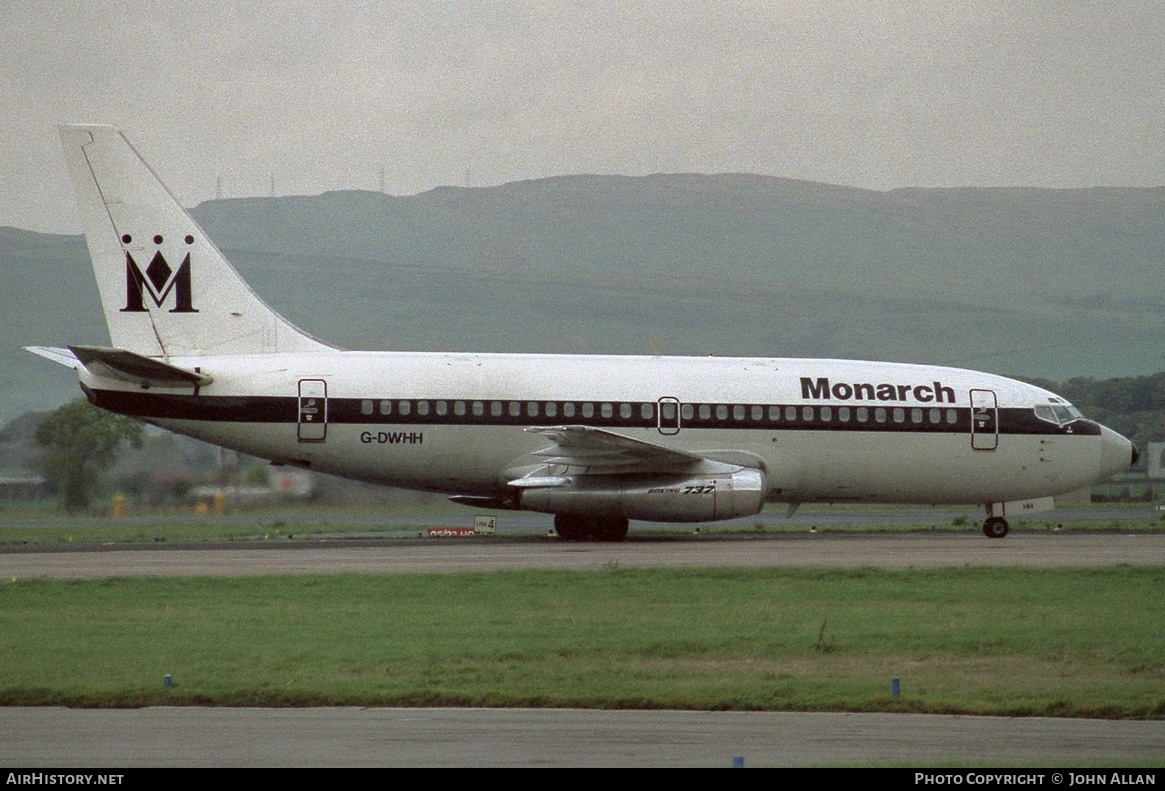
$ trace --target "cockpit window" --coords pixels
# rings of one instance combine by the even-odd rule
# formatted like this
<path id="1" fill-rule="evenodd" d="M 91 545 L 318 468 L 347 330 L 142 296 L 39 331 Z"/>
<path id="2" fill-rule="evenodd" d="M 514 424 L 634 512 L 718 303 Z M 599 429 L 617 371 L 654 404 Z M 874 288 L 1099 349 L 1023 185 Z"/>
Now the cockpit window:
<path id="1" fill-rule="evenodd" d="M 1034 407 L 1034 412 L 1037 418 L 1061 426 L 1083 418 L 1082 413 L 1072 405 L 1061 402 L 1056 404 L 1038 405 Z"/>

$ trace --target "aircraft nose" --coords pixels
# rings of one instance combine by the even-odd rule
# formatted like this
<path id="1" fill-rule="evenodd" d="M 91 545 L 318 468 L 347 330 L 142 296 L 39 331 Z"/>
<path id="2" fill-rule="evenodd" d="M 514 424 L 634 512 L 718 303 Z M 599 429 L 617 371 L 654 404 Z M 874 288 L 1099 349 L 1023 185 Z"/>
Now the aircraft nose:
<path id="1" fill-rule="evenodd" d="M 1139 452 L 1130 440 L 1106 427 L 1101 426 L 1101 441 L 1100 474 L 1106 478 L 1126 470 L 1138 460 Z"/>

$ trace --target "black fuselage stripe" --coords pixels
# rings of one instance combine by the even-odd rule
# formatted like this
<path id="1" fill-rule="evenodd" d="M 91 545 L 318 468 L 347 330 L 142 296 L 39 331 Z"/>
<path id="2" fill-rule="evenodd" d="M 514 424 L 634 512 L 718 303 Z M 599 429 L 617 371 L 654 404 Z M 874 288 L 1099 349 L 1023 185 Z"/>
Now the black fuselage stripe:
<path id="1" fill-rule="evenodd" d="M 608 428 L 660 428 L 659 419 L 652 410 L 651 417 L 643 417 L 644 402 L 524 401 L 489 399 L 385 399 L 327 398 L 324 422 L 333 425 L 381 426 L 505 426 L 522 427 L 571 424 Z M 805 419 L 805 404 L 710 404 L 692 403 L 692 417 L 680 417 L 678 430 L 720 429 L 776 431 L 793 430 L 963 434 L 971 432 L 972 410 L 967 407 L 929 407 L 883 405 L 809 406 L 811 419 Z M 101 408 L 138 418 L 216 422 L 298 424 L 300 399 L 293 396 L 210 396 L 85 389 L 91 401 Z M 997 410 L 997 433 L 1029 435 L 1100 435 L 1099 425 L 1084 420 L 1060 427 L 1037 418 L 1030 408 L 1001 408 Z M 378 414 L 382 400 L 391 404 L 391 414 Z M 675 430 L 676 421 L 664 421 L 664 434 Z M 710 406 L 711 417 L 699 418 L 701 406 Z M 619 409 L 626 404 L 631 407 L 631 417 L 622 417 Z M 476 402 L 484 404 L 483 414 L 474 414 L 472 406 Z M 502 404 L 502 414 L 492 414 L 491 404 Z M 717 407 L 727 409 L 727 418 L 717 418 Z M 867 409 L 865 421 L 857 420 L 858 409 Z M 463 414 L 455 414 L 456 403 L 467 405 Z M 563 414 L 567 403 L 574 406 L 574 415 Z M 753 407 L 761 408 L 761 419 L 753 419 Z M 830 408 L 830 420 L 823 419 L 822 407 Z M 841 420 L 841 409 L 849 409 L 849 420 Z M 939 422 L 931 422 L 931 410 L 937 410 Z M 954 410 L 955 422 L 947 422 L 948 410 Z M 555 415 L 547 415 L 547 404 L 554 404 Z M 743 408 L 743 419 L 736 418 L 733 411 Z M 587 403 L 593 411 L 590 416 L 582 414 Z M 777 410 L 777 419 L 770 419 L 770 408 Z M 372 415 L 366 412 L 369 401 L 374 405 Z M 604 405 L 611 407 L 609 417 L 603 414 Z M 656 402 L 645 402 L 654 410 L 659 408 Z M 408 414 L 402 414 L 401 404 L 407 404 Z M 438 404 L 444 404 L 444 414 L 438 414 Z M 517 414 L 511 414 L 511 404 L 516 404 Z M 902 420 L 894 420 L 898 409 Z M 787 419 L 791 408 L 794 419 Z M 531 415 L 531 403 L 537 407 Z"/>

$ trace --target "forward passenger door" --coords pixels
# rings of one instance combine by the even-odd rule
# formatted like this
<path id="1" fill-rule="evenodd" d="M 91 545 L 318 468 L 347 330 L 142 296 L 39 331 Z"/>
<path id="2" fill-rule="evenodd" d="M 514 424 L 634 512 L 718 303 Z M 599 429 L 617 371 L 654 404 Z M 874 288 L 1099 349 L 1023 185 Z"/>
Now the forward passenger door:
<path id="1" fill-rule="evenodd" d="M 972 389 L 970 393 L 971 405 L 971 430 L 972 448 L 979 450 L 995 450 L 998 446 L 998 414 L 996 394 L 989 390 Z"/>

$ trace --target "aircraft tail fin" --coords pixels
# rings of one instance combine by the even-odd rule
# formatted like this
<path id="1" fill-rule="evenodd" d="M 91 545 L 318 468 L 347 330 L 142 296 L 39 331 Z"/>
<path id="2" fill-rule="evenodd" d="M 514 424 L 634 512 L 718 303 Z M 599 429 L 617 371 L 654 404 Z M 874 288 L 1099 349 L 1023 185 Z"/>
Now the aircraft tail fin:
<path id="1" fill-rule="evenodd" d="M 109 126 L 63 125 L 59 128 L 113 347 L 150 357 L 199 354 L 236 354 L 313 351 L 331 348 L 296 328 L 268 306 L 254 292 L 119 131 Z"/>

